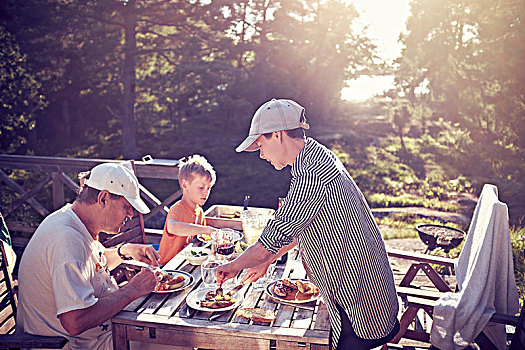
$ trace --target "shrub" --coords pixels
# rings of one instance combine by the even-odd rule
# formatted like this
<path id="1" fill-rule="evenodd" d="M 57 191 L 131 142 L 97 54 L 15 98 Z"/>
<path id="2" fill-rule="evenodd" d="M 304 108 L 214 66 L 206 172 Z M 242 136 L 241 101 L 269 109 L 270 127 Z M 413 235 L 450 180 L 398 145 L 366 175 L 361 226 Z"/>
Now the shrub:
<path id="1" fill-rule="evenodd" d="M 510 235 L 511 235 L 511 241 L 513 253 L 514 265 L 514 270 L 519 297 L 520 302 L 520 306 L 523 306 L 525 299 L 525 227 L 512 227 Z"/>

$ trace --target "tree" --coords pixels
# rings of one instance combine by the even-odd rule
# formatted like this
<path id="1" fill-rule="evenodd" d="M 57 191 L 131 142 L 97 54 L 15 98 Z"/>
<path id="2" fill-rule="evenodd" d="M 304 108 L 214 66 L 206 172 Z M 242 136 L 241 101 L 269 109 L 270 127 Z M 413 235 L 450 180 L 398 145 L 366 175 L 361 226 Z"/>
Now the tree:
<path id="1" fill-rule="evenodd" d="M 12 153 L 17 152 L 25 153 L 27 149 L 27 140 L 31 131 L 34 127 L 34 120 L 35 114 L 45 106 L 45 101 L 40 91 L 40 86 L 28 69 L 25 56 L 21 54 L 18 46 L 12 36 L 0 25 L 0 89 L 1 93 L 0 114 L 0 149 L 4 152 Z"/>
<path id="2" fill-rule="evenodd" d="M 510 182 L 518 192 L 523 191 L 522 174 L 525 169 L 525 154 L 523 130 L 525 119 L 525 107 L 523 103 L 525 95 L 525 72 L 522 68 L 525 56 L 525 50 L 522 43 L 524 36 L 525 4 L 519 0 L 513 0 L 494 2 L 486 0 L 454 0 L 446 1 L 414 0 L 411 4 L 412 13 L 407 23 L 407 32 L 402 39 L 405 46 L 399 64 L 396 80 L 399 94 L 415 105 L 423 105 L 432 109 L 435 121 L 441 118 L 467 133 L 469 139 L 465 149 L 468 159 L 458 159 L 457 163 L 465 174 L 478 178 L 482 182 L 495 177 L 502 183 Z M 514 185 L 521 184 L 521 189 Z"/>
<path id="3" fill-rule="evenodd" d="M 375 48 L 367 38 L 357 34 L 351 28 L 352 22 L 359 16 L 353 6 L 340 1 L 283 1 L 252 0 L 234 2 L 227 8 L 232 24 L 232 35 L 235 41 L 235 64 L 242 69 L 234 89 L 252 92 L 253 105 L 259 105 L 271 97 L 291 97 L 302 103 L 315 118 L 329 118 L 331 109 L 340 101 L 340 91 L 346 80 L 357 76 L 363 72 L 376 66 L 374 59 Z"/>

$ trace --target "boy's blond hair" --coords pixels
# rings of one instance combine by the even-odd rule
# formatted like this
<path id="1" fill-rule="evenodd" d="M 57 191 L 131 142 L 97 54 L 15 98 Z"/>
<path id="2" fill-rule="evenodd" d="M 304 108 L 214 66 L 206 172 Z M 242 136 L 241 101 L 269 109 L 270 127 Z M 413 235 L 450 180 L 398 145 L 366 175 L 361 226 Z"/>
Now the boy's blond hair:
<path id="1" fill-rule="evenodd" d="M 209 162 L 201 155 L 196 154 L 191 156 L 186 159 L 181 160 L 179 164 L 179 181 L 184 180 L 191 182 L 196 175 L 205 176 L 210 180 L 212 187 L 216 180 L 216 175 L 215 171 Z"/>

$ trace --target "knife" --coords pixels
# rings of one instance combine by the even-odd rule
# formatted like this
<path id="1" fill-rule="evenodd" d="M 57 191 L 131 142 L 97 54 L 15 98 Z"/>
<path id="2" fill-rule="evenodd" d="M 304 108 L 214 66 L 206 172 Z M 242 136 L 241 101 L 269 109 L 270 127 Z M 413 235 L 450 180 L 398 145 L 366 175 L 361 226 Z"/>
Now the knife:
<path id="1" fill-rule="evenodd" d="M 188 306 L 185 307 L 187 307 L 186 312 L 186 317 L 188 318 L 192 318 L 195 314 L 197 310 L 193 309 Z"/>
<path id="2" fill-rule="evenodd" d="M 210 321 L 212 321 L 222 316 L 230 311 L 231 310 L 229 310 L 225 311 L 219 312 L 215 314 L 210 316 L 208 319 Z"/>
<path id="3" fill-rule="evenodd" d="M 239 284 L 227 292 L 226 295 L 229 295 L 231 297 L 235 297 L 242 288 L 245 287 L 245 284 Z"/>

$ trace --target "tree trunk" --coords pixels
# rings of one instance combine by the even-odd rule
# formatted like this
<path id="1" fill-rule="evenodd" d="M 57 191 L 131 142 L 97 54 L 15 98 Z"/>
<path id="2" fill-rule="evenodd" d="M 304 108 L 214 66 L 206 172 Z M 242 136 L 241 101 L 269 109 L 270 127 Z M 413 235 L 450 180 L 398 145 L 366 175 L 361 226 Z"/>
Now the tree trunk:
<path id="1" fill-rule="evenodd" d="M 124 101 L 123 112 L 121 117 L 122 125 L 122 135 L 123 155 L 125 159 L 135 159 L 136 155 L 136 135 L 134 114 L 135 94 L 135 87 L 136 79 L 135 74 L 136 28 L 137 21 L 136 17 L 135 0 L 129 0 L 126 6 L 126 10 L 124 14 L 125 41 L 124 46 L 123 81 L 123 87 Z"/>
<path id="2" fill-rule="evenodd" d="M 63 129 L 64 133 L 63 137 L 65 137 L 61 140 L 66 140 L 66 142 L 70 142 L 72 138 L 71 131 L 71 121 L 69 108 L 69 104 L 67 98 L 63 98 L 65 99 L 62 102 L 62 119 L 64 127 Z"/>

